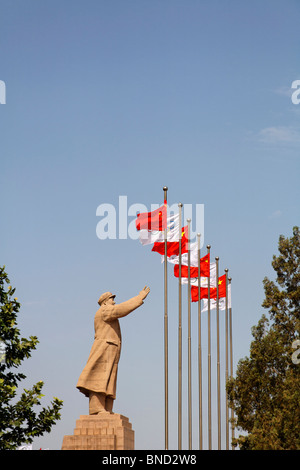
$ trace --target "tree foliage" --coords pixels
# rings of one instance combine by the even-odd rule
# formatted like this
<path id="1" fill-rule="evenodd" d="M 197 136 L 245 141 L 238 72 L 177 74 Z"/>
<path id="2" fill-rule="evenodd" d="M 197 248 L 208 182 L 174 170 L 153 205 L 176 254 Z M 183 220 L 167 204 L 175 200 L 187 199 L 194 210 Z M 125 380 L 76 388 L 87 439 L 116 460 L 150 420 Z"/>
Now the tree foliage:
<path id="1" fill-rule="evenodd" d="M 242 435 L 234 439 L 233 445 L 238 445 L 240 449 L 253 450 L 291 450 L 300 449 L 300 360 L 295 360 L 295 346 L 299 345 L 300 319 L 300 233 L 298 227 L 294 227 L 292 238 L 279 237 L 279 256 L 273 256 L 272 265 L 277 275 L 275 283 L 266 277 L 263 281 L 265 296 L 262 306 L 268 310 L 268 315 L 263 314 L 257 325 L 252 328 L 253 340 L 250 347 L 250 356 L 239 361 L 235 378 L 229 380 L 227 386 L 228 396 L 230 405 L 234 410 L 237 429 L 243 431 Z"/>
<path id="2" fill-rule="evenodd" d="M 63 402 L 57 398 L 53 398 L 51 405 L 38 411 L 34 409 L 41 404 L 43 382 L 41 380 L 30 389 L 24 389 L 20 397 L 16 397 L 20 381 L 26 378 L 25 374 L 15 371 L 25 359 L 31 357 L 31 351 L 35 349 L 38 343 L 37 337 L 31 335 L 29 339 L 21 337 L 20 331 L 17 327 L 17 317 L 20 307 L 18 300 L 14 295 L 15 289 L 11 287 L 4 265 L 0 270 L 0 341 L 1 345 L 0 362 L 0 450 L 12 450 L 23 444 L 29 444 L 33 442 L 34 437 L 42 435 L 46 432 L 50 432 L 51 428 L 60 417 L 60 410 Z"/>

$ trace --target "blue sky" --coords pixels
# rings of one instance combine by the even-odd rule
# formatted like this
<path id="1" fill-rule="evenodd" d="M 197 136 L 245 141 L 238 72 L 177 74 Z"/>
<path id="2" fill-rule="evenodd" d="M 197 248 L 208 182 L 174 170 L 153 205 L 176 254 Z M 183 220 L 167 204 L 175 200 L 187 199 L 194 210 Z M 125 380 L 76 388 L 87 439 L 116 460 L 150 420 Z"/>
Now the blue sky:
<path id="1" fill-rule="evenodd" d="M 163 336 L 163 268 L 157 255 L 133 240 L 98 240 L 96 208 L 106 202 L 118 208 L 119 195 L 127 195 L 128 206 L 140 202 L 148 206 L 163 201 L 163 186 L 168 185 L 168 203 L 205 204 L 204 244 L 212 244 L 211 255 L 220 257 L 220 271 L 227 267 L 232 278 L 234 363 L 249 353 L 251 330 L 262 314 L 263 276 L 273 277 L 271 261 L 277 249 L 279 235 L 291 236 L 293 225 L 299 225 L 299 188 L 300 106 L 291 102 L 291 83 L 300 78 L 299 57 L 299 2 L 290 0 L 255 1 L 147 0 L 50 0 L 0 0 L 0 79 L 6 83 L 6 105 L 0 105 L 0 193 L 1 215 L 0 260 L 5 265 L 22 306 L 19 317 L 19 325 L 23 336 L 36 335 L 40 341 L 38 348 L 24 365 L 28 386 L 41 379 L 45 381 L 45 406 L 54 395 L 64 400 L 62 418 L 50 434 L 35 440 L 34 448 L 60 449 L 64 434 L 71 434 L 79 415 L 88 413 L 87 399 L 74 388 L 87 359 L 93 338 L 93 319 L 100 294 L 106 290 L 115 291 L 118 303 L 135 295 L 148 283 L 151 293 L 142 307 L 121 322 L 123 345 L 115 410 L 129 417 L 136 431 L 136 449 L 162 449 L 164 445 Z M 169 304 L 170 448 L 177 447 L 177 284 L 169 269 Z M 197 311 L 193 304 L 193 442 L 197 449 Z M 183 442 L 187 447 L 186 391 L 185 387 Z M 206 315 L 203 319 L 204 375 L 206 364 Z M 187 351 L 185 310 L 184 325 L 184 355 Z"/>

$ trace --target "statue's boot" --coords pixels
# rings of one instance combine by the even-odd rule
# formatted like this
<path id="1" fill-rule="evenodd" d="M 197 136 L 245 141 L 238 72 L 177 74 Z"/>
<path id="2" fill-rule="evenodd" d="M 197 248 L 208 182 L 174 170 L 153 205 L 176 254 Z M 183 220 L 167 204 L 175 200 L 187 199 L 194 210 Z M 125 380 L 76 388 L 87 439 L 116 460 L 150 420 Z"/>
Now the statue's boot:
<path id="1" fill-rule="evenodd" d="M 107 412 L 112 413 L 114 412 L 112 412 L 114 401 L 114 399 L 112 397 L 108 396 L 106 396 L 105 407 Z"/>
<path id="2" fill-rule="evenodd" d="M 89 414 L 91 415 L 101 413 L 105 413 L 107 412 L 106 405 L 106 395 L 102 393 L 93 392 L 89 392 Z"/>

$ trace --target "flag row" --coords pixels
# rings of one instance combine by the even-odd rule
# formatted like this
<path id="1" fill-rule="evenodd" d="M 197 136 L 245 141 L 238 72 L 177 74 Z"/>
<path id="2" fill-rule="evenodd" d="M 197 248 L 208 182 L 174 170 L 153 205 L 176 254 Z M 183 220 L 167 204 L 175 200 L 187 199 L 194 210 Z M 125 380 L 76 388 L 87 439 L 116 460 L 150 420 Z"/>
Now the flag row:
<path id="1" fill-rule="evenodd" d="M 224 311 L 226 307 L 226 294 L 227 296 L 227 307 L 231 308 L 231 284 L 227 285 L 226 274 L 217 278 L 216 269 L 216 263 L 211 263 L 209 252 L 199 260 L 199 253 L 197 242 L 189 243 L 188 226 L 182 227 L 179 214 L 168 216 L 166 201 L 164 205 L 154 211 L 137 214 L 136 224 L 136 228 L 139 233 L 139 240 L 142 245 L 152 245 L 152 251 L 162 255 L 161 261 L 164 262 L 165 248 L 165 239 L 167 243 L 166 252 L 168 262 L 174 265 L 174 277 L 179 278 L 182 285 L 190 283 L 191 289 L 191 301 L 196 302 L 203 299 L 202 311 L 208 310 L 208 299 L 210 299 L 210 308 L 215 309 L 217 305 L 217 296 L 219 299 L 219 308 Z"/>

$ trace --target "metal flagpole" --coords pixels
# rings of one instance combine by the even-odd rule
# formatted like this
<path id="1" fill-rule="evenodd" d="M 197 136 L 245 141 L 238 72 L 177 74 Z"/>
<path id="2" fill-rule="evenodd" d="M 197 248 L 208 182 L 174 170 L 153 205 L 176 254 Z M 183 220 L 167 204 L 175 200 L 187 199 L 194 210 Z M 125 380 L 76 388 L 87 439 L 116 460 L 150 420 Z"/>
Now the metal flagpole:
<path id="1" fill-rule="evenodd" d="M 164 232 L 164 354 L 165 376 L 165 449 L 168 450 L 168 437 L 169 439 L 168 432 L 168 308 L 167 285 L 167 230 L 165 227 Z M 163 186 L 164 196 L 164 204 L 167 205 L 167 194 L 168 188 Z"/>
<path id="2" fill-rule="evenodd" d="M 178 328 L 178 449 L 181 450 L 182 446 L 182 296 L 181 273 L 181 244 L 182 222 L 182 203 L 178 203 L 179 211 L 179 305 Z"/>
<path id="3" fill-rule="evenodd" d="M 225 343 L 226 347 L 225 358 L 226 362 L 225 381 L 225 391 L 226 389 L 228 378 L 228 270 L 226 267 L 225 271 L 226 275 L 226 299 L 225 320 L 225 336 L 226 334 Z M 229 450 L 229 415 L 228 402 L 227 393 L 225 394 L 226 400 L 226 450 Z"/>
<path id="4" fill-rule="evenodd" d="M 233 354 L 232 333 L 232 309 L 231 302 L 230 300 L 229 313 L 229 322 L 230 342 L 230 376 L 232 379 L 233 375 Z M 230 442 L 233 442 L 234 436 L 234 411 L 232 407 L 231 409 L 231 435 L 232 441 Z M 231 295 L 231 283 L 232 279 L 230 276 L 228 279 L 228 290 L 230 290 L 230 297 Z M 234 446 L 232 444 L 232 450 L 234 450 Z"/>
<path id="5" fill-rule="evenodd" d="M 212 446 L 212 440 L 211 417 L 211 329 L 210 306 L 210 275 L 208 278 L 208 438 L 209 450 L 211 450 Z M 208 255 L 210 252 L 211 245 L 207 245 Z"/>
<path id="6" fill-rule="evenodd" d="M 202 425 L 202 357 L 201 334 L 201 268 L 200 245 L 200 236 L 199 232 L 197 235 L 198 239 L 198 370 L 199 392 L 199 448 L 201 451 L 203 446 Z"/>
<path id="7" fill-rule="evenodd" d="M 216 257 L 216 284 L 217 292 L 216 290 L 217 296 L 216 300 L 217 332 L 217 399 L 218 421 L 218 450 L 222 449 L 221 448 L 221 411 L 220 388 L 220 346 L 219 323 L 219 281 L 218 283 L 219 277 L 219 257 Z"/>
<path id="8" fill-rule="evenodd" d="M 188 227 L 188 432 L 189 450 L 193 449 L 192 448 L 192 400 L 191 379 L 191 294 L 190 271 L 190 225 L 191 219 L 187 219 Z"/>

